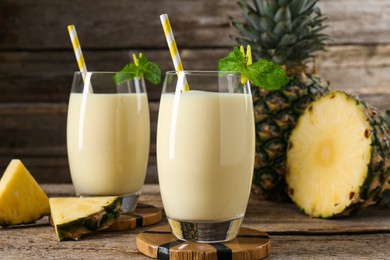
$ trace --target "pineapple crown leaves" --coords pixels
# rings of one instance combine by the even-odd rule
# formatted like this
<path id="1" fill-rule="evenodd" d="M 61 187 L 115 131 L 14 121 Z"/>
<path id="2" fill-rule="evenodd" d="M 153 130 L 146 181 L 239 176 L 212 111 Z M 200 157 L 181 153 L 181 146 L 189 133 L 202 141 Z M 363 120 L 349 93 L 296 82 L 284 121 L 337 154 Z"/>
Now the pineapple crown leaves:
<path id="1" fill-rule="evenodd" d="M 269 90 L 273 90 L 278 89 L 282 87 L 287 84 L 289 80 L 281 66 L 273 62 L 269 61 L 265 59 L 261 59 L 252 64 L 252 60 L 251 49 L 249 45 L 248 45 L 246 53 L 242 45 L 240 48 L 235 47 L 233 51 L 229 53 L 226 57 L 220 60 L 218 66 L 219 71 L 236 72 L 241 73 L 241 81 L 243 84 L 248 80 L 252 83 L 258 87 L 264 88 Z"/>
<path id="2" fill-rule="evenodd" d="M 133 56 L 133 63 L 127 64 L 120 72 L 116 73 L 113 77 L 113 81 L 118 84 L 131 80 L 135 78 L 141 78 L 143 75 L 145 79 L 151 83 L 156 85 L 160 83 L 161 79 L 161 71 L 160 67 L 156 64 L 148 60 L 147 57 L 140 53 L 138 58 L 134 53 Z"/>
<path id="3" fill-rule="evenodd" d="M 288 67 L 300 67 L 305 68 L 304 64 L 314 57 L 315 52 L 325 50 L 326 42 L 330 38 L 321 32 L 327 27 L 322 24 L 326 21 L 326 17 L 322 16 L 320 9 L 315 6 L 319 0 L 253 0 L 253 5 L 248 4 L 247 0 L 239 0 L 238 4 L 242 11 L 245 21 L 244 23 L 239 20 L 231 17 L 231 25 L 236 28 L 241 36 L 235 39 L 240 44 L 251 45 L 255 59 L 265 58 L 276 63 L 285 65 Z"/>

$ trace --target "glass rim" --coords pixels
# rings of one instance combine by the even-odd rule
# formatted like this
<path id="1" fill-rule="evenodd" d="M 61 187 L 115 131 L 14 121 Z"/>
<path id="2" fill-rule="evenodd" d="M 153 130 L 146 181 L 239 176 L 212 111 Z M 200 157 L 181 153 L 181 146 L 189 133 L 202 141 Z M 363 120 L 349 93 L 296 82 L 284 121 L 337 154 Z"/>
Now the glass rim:
<path id="1" fill-rule="evenodd" d="M 209 70 L 184 70 L 182 71 L 170 70 L 165 72 L 166 75 L 176 75 L 179 73 L 183 73 L 188 75 L 192 74 L 196 75 L 200 75 L 204 74 L 205 75 L 220 74 L 239 75 L 242 73 L 235 71 L 227 71 Z"/>
<path id="2" fill-rule="evenodd" d="M 75 71 L 74 74 L 115 74 L 121 72 L 119 73 L 128 74 L 136 74 L 133 72 L 124 72 L 116 71 L 118 72 L 112 71 L 86 71 L 88 72 Z"/>

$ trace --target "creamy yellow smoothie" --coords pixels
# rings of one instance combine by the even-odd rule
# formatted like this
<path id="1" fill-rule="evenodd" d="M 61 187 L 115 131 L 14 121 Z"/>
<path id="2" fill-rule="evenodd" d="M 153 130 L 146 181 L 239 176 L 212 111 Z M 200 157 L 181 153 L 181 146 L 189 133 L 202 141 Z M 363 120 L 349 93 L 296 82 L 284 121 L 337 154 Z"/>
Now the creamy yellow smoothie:
<path id="1" fill-rule="evenodd" d="M 157 157 L 159 181 L 164 208 L 168 217 L 175 220 L 212 221 L 231 219 L 242 217 L 245 212 L 250 192 L 253 170 L 255 143 L 253 108 L 251 96 L 247 94 L 233 93 L 215 93 L 200 91 L 188 91 L 180 94 L 180 98 L 175 98 L 174 94 L 162 94 L 158 120 L 157 145 Z"/>
<path id="2" fill-rule="evenodd" d="M 69 100 L 67 128 L 67 141 L 68 155 L 72 180 L 77 194 L 82 195 L 121 195 L 139 192 L 144 182 L 149 152 L 150 132 L 149 113 L 147 97 L 146 93 L 138 94 L 90 94 L 84 95 L 77 93 L 72 93 Z"/>

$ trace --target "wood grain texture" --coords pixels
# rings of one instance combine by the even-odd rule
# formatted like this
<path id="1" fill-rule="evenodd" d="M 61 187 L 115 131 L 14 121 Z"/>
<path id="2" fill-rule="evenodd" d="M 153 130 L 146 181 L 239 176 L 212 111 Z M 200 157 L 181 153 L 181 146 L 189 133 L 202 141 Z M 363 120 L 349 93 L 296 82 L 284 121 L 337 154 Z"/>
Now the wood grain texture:
<path id="1" fill-rule="evenodd" d="M 211 244 L 209 243 L 198 243 L 178 240 L 171 232 L 169 225 L 164 225 L 150 228 L 146 231 L 141 233 L 136 236 L 137 249 L 147 256 L 152 258 L 178 260 L 183 259 L 197 259 L 201 260 L 216 259 L 250 260 L 255 259 L 262 259 L 268 257 L 271 251 L 271 242 L 268 234 L 257 230 L 245 227 L 241 227 L 236 238 L 228 242 Z"/>
<path id="2" fill-rule="evenodd" d="M 245 226 L 252 227 L 270 234 L 271 236 L 283 234 L 296 235 L 311 235 L 316 234 L 320 235 L 351 234 L 378 233 L 390 233 L 390 209 L 377 206 L 373 206 L 368 208 L 359 214 L 348 217 L 325 219 L 311 218 L 303 213 L 292 203 L 281 203 L 269 201 L 263 201 L 256 199 L 255 195 L 251 194 L 243 224 Z M 139 201 L 159 208 L 163 207 L 161 199 L 159 186 L 155 184 L 145 184 Z M 68 196 L 74 194 L 73 186 L 69 184 L 64 185 L 50 184 L 45 184 L 41 186 L 50 197 L 52 193 L 58 196 Z M 165 219 L 162 224 L 166 223 Z"/>
<path id="3" fill-rule="evenodd" d="M 2 123 L 0 125 L 0 177 L 9 163 L 14 158 L 19 158 L 25 163 L 30 172 L 36 179 L 39 183 L 58 183 L 71 182 L 66 146 L 66 131 L 67 103 L 0 103 L 0 119 Z M 158 183 L 157 175 L 155 151 L 158 103 L 154 102 L 150 102 L 151 138 L 150 155 L 145 182 Z"/>
<path id="4" fill-rule="evenodd" d="M 367 234 L 365 235 L 358 235 L 314 236 L 271 236 L 272 249 L 270 259 L 324 259 L 332 259 L 336 260 L 343 259 L 388 259 L 390 252 L 388 245 L 390 244 L 390 234 Z"/>
<path id="5" fill-rule="evenodd" d="M 159 1 L 151 0 L 79 1 L 19 0 L 1 0 L 0 8 L 0 175 L 12 158 L 19 157 L 25 162 L 39 182 L 71 182 L 66 155 L 66 111 L 73 73 L 77 68 L 66 27 L 70 22 L 76 26 L 89 70 L 118 71 L 129 61 L 131 52 L 141 52 L 160 65 L 163 71 L 172 70 L 173 66 L 160 23 L 159 15 L 168 12 L 185 69 L 216 70 L 218 60 L 230 51 L 235 42 L 232 36 L 237 34 L 229 25 L 229 17 L 242 17 L 236 2 L 230 0 L 210 1 L 185 0 Z M 357 94 L 382 111 L 390 108 L 390 72 L 390 0 L 380 0 L 363 1 L 359 0 L 320 0 L 319 5 L 328 18 L 326 32 L 332 36 L 328 51 L 319 56 L 316 63 L 319 74 L 335 88 Z M 158 104 L 162 86 L 147 85 L 151 116 L 151 153 L 146 181 L 157 183 L 155 149 L 155 138 Z"/>
<path id="6" fill-rule="evenodd" d="M 67 102 L 72 83 L 73 73 L 77 68 L 72 51 L 61 52 L 57 51 L 41 52 L 8 52 L 0 52 L 0 102 L 8 103 L 13 102 Z M 364 46 L 337 46 L 329 47 L 328 51 L 319 55 L 316 64 L 319 74 L 336 88 L 351 91 L 355 93 L 374 94 L 383 94 L 390 95 L 390 89 L 388 85 L 390 78 L 388 71 L 390 67 L 390 44 L 388 45 Z M 186 69 L 199 70 L 216 70 L 218 60 L 229 52 L 229 48 L 221 49 L 181 49 L 181 58 Z M 134 51 L 85 51 L 84 55 L 90 70 L 95 71 L 103 70 L 108 71 L 119 71 L 130 59 L 130 54 Z M 174 69 L 167 49 L 162 50 L 144 50 L 143 53 L 161 66 L 163 72 Z M 162 84 L 155 86 L 151 84 L 147 84 L 149 100 L 158 102 L 161 92 Z"/>
<path id="7" fill-rule="evenodd" d="M 76 242 L 71 241 L 62 243 L 54 241 L 55 237 L 54 228 L 46 226 L 21 229 L 14 229 L 0 230 L 0 234 L 4 236 L 1 243 L 0 256 L 3 259 L 11 258 L 16 259 L 37 259 L 60 258 L 65 256 L 69 259 L 149 259 L 137 250 L 135 244 L 135 236 L 137 232 L 141 232 L 143 229 L 130 232 L 113 233 L 109 232 L 96 234 Z M 338 259 L 388 259 L 389 252 L 390 234 L 368 234 L 364 235 L 308 236 L 286 236 L 280 235 L 271 237 L 272 248 L 270 257 L 266 259 Z"/>
<path id="8" fill-rule="evenodd" d="M 5 104 L 0 104 L 0 117 L 3 123 L 0 126 L 0 172 L 5 169 L 11 159 L 18 158 L 22 160 L 38 182 L 45 183 L 62 183 L 71 181 L 67 157 L 66 144 L 66 121 L 67 103 L 41 103 L 35 104 L 31 103 Z M 146 178 L 147 183 L 158 183 L 156 159 L 156 134 L 157 130 L 158 102 L 149 102 L 151 135 L 150 154 Z M 376 95 L 364 94 L 361 97 L 383 110 L 390 109 L 390 94 L 378 94 Z"/>
<path id="9" fill-rule="evenodd" d="M 149 226 L 153 225 L 161 221 L 162 217 L 162 209 L 146 204 L 138 203 L 137 208 L 133 211 L 126 213 L 122 213 L 116 221 L 105 230 L 110 231 L 123 231 L 133 229 L 140 227 Z"/>
<path id="10" fill-rule="evenodd" d="M 335 221 L 331 220 L 326 220 L 319 222 L 291 208 L 292 204 L 280 204 L 276 203 L 256 204 L 251 200 L 248 206 L 248 213 L 244 220 L 243 226 L 258 229 L 257 225 L 250 222 L 248 217 L 255 218 L 254 222 L 264 222 L 260 230 L 270 234 L 272 247 L 269 259 L 388 259 L 390 252 L 390 230 L 376 230 L 376 226 L 383 225 L 375 207 L 367 209 L 366 214 L 361 216 L 361 222 L 356 223 L 356 219 L 346 218 Z M 0 227 L 0 234 L 2 238 L 0 245 L 0 258 L 29 259 L 65 258 L 70 259 L 116 259 L 120 258 L 139 259 L 149 259 L 136 250 L 136 235 L 150 228 L 141 228 L 133 230 L 120 232 L 102 232 L 83 237 L 80 241 L 57 242 L 53 226 L 52 228 L 45 219 L 30 227 L 15 227 L 4 229 Z M 140 201 L 158 207 L 162 207 L 158 185 L 145 185 Z M 44 190 L 51 196 L 64 196 L 74 194 L 72 185 L 42 185 Z M 387 209 L 387 224 L 388 226 L 390 210 Z M 165 217 L 159 225 L 167 224 Z M 363 222 L 371 229 L 363 227 Z M 298 224 L 300 233 L 296 233 Z M 315 232 L 322 229 L 321 233 Z M 355 230 L 349 233 L 348 230 Z"/>
<path id="11" fill-rule="evenodd" d="M 236 1 L 225 0 L 215 1 L 176 0 L 172 1 L 137 0 L 129 1 L 124 0 L 108 1 L 101 0 L 93 1 L 75 1 L 23 0 L 19 1 L 3 0 L 0 4 L 0 25 L 4 29 L 0 36 L 0 49 L 62 49 L 71 47 L 65 27 L 72 22 L 76 25 L 81 43 L 84 49 L 140 48 L 165 48 L 166 44 L 160 24 L 159 15 L 163 13 L 169 14 L 179 48 L 196 47 L 223 47 L 230 46 L 234 43 L 230 36 L 236 32 L 229 27 L 229 16 L 242 17 Z M 322 0 L 319 5 L 328 17 L 329 28 L 328 32 L 334 39 L 333 44 L 355 44 L 390 43 L 390 3 L 386 0 L 377 0 L 365 1 L 363 5 L 361 0 Z"/>

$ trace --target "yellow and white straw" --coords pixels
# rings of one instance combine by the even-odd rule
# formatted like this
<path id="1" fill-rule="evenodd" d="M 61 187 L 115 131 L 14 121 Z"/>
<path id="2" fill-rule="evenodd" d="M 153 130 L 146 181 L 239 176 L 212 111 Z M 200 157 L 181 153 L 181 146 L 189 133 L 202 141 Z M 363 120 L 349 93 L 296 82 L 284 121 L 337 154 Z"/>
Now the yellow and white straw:
<path id="1" fill-rule="evenodd" d="M 87 69 L 84 58 L 81 48 L 79 40 L 77 34 L 76 29 L 74 25 L 68 25 L 67 27 L 71 41 L 76 58 L 76 59 L 80 72 L 84 72 L 83 73 L 87 72 Z"/>
<path id="2" fill-rule="evenodd" d="M 84 83 L 85 85 L 89 85 L 88 89 L 90 93 L 94 93 L 92 87 L 90 83 L 90 79 L 91 75 L 85 73 L 87 73 L 88 72 L 84 58 L 81 48 L 81 47 L 77 34 L 75 26 L 72 24 L 73 25 L 68 25 L 67 27 L 71 41 L 75 55 L 78 66 L 80 71 L 84 74 L 83 77 Z"/>
<path id="3" fill-rule="evenodd" d="M 160 18 L 164 32 L 170 52 L 174 65 L 176 71 L 182 71 L 184 70 L 180 57 L 176 43 L 171 26 L 169 20 L 168 16 L 167 14 L 163 14 L 159 16 L 161 17 Z M 188 91 L 189 87 L 187 82 L 185 79 L 185 86 L 183 87 L 183 91 Z"/>

